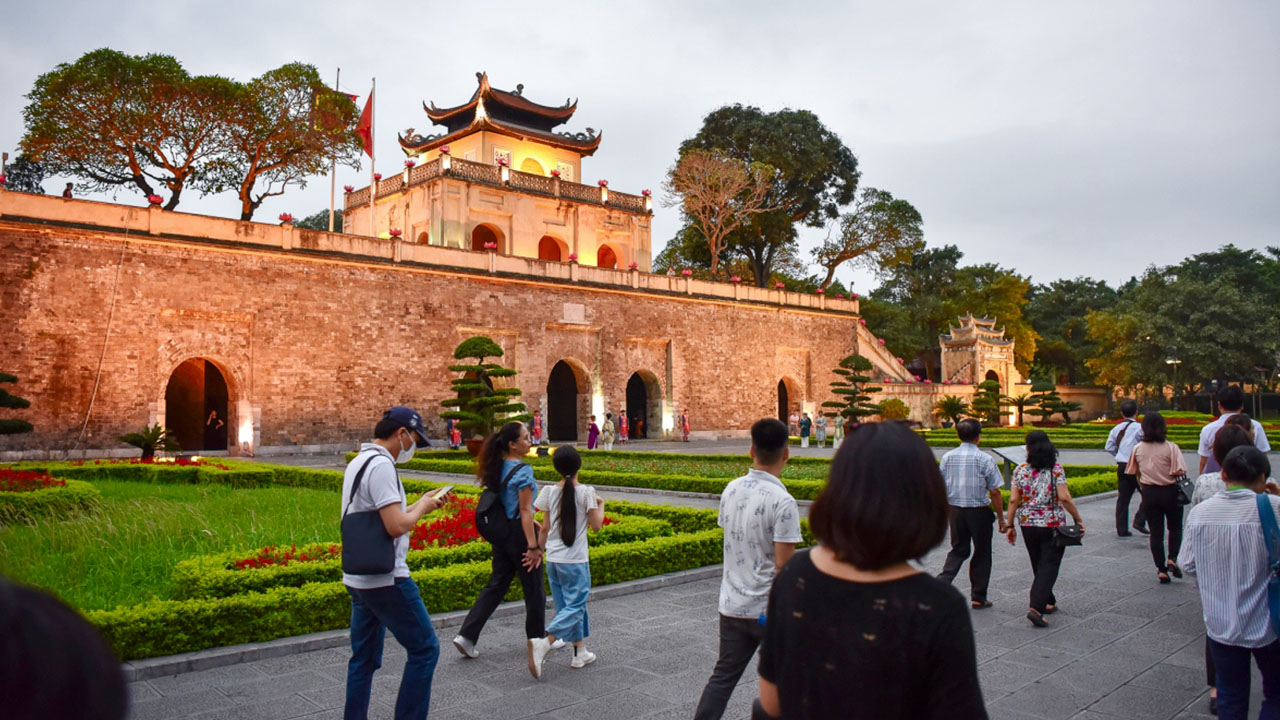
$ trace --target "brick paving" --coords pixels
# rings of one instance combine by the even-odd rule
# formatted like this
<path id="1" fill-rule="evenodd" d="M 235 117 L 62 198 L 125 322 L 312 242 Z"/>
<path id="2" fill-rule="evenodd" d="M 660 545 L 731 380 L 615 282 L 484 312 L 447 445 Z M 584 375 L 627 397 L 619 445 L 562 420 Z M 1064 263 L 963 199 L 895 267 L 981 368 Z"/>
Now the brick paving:
<path id="1" fill-rule="evenodd" d="M 1090 532 L 1083 548 L 1069 548 L 1057 589 L 1061 609 L 1047 629 L 1033 628 L 1024 618 L 1030 573 L 1024 549 L 997 540 L 990 609 L 973 612 L 982 686 L 992 719 L 1208 718 L 1203 673 L 1203 631 L 1197 593 L 1188 579 L 1158 586 L 1144 535 L 1118 539 L 1111 530 L 1112 500 L 1102 498 L 1079 504 Z M 466 661 L 449 644 L 453 629 L 441 631 L 442 651 L 433 686 L 431 717 L 440 720 L 492 718 L 689 718 L 716 658 L 717 580 L 705 580 L 590 603 L 594 635 L 588 643 L 600 660 L 583 670 L 570 670 L 568 651 L 550 655 L 541 681 L 532 680 L 526 668 L 521 616 L 493 620 L 479 642 L 480 658 Z M 348 650 L 340 647 L 133 683 L 133 719 L 157 718 L 341 718 Z M 376 676 L 370 717 L 389 719 L 405 656 L 389 637 L 383 667 Z M 726 718 L 746 718 L 757 687 L 754 668 L 749 668 L 732 699 Z M 945 546 L 924 559 L 924 568 L 936 572 L 942 562 Z M 1255 713 L 1260 682 L 1254 673 Z"/>

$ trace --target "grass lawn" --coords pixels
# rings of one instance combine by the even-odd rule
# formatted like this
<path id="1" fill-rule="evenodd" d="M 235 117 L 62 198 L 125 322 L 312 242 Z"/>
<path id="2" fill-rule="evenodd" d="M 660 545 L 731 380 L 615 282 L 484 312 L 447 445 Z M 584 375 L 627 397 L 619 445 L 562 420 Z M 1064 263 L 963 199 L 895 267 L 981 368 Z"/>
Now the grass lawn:
<path id="1" fill-rule="evenodd" d="M 328 491 L 281 487 L 237 490 L 227 486 L 95 481 L 102 496 L 102 511 L 95 515 L 59 521 L 41 521 L 34 525 L 0 526 L 0 573 L 53 591 L 80 610 L 103 609 L 174 597 L 171 573 L 178 560 L 222 551 L 335 540 L 339 537 L 337 496 Z"/>

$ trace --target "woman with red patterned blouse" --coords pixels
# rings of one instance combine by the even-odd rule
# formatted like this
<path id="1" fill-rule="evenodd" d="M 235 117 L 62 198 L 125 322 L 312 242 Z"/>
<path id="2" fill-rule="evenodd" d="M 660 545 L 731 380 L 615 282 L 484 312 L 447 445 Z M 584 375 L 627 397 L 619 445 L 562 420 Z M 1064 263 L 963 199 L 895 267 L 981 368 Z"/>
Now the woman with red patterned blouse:
<path id="1" fill-rule="evenodd" d="M 1053 591 L 1065 547 L 1055 542 L 1056 528 L 1066 524 L 1066 513 L 1070 514 L 1082 532 L 1084 527 L 1078 511 L 1070 495 L 1063 469 L 1056 461 L 1057 451 L 1045 431 L 1035 430 L 1026 435 L 1027 460 L 1014 470 L 1011 481 L 1007 538 L 1012 546 L 1016 541 L 1015 518 L 1020 526 L 1034 574 L 1030 595 L 1030 606 L 1027 618 L 1036 627 L 1047 627 L 1044 616 L 1057 610 Z"/>

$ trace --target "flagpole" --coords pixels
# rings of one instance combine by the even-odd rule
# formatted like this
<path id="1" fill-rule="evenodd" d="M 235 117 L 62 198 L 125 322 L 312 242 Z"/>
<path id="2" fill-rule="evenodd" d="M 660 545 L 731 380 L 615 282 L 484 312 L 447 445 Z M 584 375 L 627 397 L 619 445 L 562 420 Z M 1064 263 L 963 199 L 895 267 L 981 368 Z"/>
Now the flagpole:
<path id="1" fill-rule="evenodd" d="M 369 236 L 376 237 L 374 212 L 375 208 L 377 185 L 375 177 L 376 156 L 374 139 L 376 126 L 376 108 L 375 104 L 376 76 L 372 81 L 372 86 L 369 100 L 370 106 L 370 155 L 371 159 L 370 168 L 370 201 Z"/>
<path id="2" fill-rule="evenodd" d="M 331 184 L 328 231 L 333 233 L 334 227 L 334 213 L 336 189 L 336 152 L 331 159 L 331 173 L 330 171 Z M 338 68 L 336 73 L 334 91 L 336 94 L 339 90 L 340 76 L 340 68 Z"/>

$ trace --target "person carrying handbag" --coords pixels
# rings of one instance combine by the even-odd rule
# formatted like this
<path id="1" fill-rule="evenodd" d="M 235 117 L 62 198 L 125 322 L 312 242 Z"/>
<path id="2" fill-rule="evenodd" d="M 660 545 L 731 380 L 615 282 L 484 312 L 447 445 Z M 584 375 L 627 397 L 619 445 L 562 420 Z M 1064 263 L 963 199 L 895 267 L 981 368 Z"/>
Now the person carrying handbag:
<path id="1" fill-rule="evenodd" d="M 1077 543 L 1084 530 L 1084 525 L 1069 491 L 1063 469 L 1056 461 L 1057 451 L 1046 433 L 1036 429 L 1026 435 L 1027 461 L 1016 468 L 1012 473 L 1006 535 L 1009 545 L 1016 544 L 1015 518 L 1020 527 L 1034 574 L 1027 618 L 1035 627 L 1048 627 L 1045 616 L 1058 610 L 1053 590 L 1066 546 Z M 1066 515 L 1069 511 L 1075 523 L 1074 532 L 1066 526 Z"/>
<path id="2" fill-rule="evenodd" d="M 1182 571 L 1177 561 L 1181 543 L 1184 499 L 1179 487 L 1181 479 L 1185 479 L 1187 469 L 1179 445 L 1167 440 L 1167 423 L 1159 412 L 1152 411 L 1145 414 L 1142 421 L 1142 439 L 1133 449 L 1126 472 L 1138 477 L 1142 501 L 1140 510 L 1147 521 L 1150 532 L 1150 548 L 1160 584 L 1171 583 L 1170 575 L 1181 579 Z M 1168 533 L 1168 558 L 1165 554 L 1165 533 L 1167 527 Z M 1187 492 L 1185 500 L 1190 501 L 1191 492 Z"/>
<path id="3" fill-rule="evenodd" d="M 1242 720 L 1247 717 L 1251 682 L 1250 663 L 1251 656 L 1262 676 L 1263 700 L 1259 718 L 1280 718 L 1280 643 L 1277 626 L 1280 622 L 1280 546 L 1277 518 L 1280 513 L 1280 497 L 1265 493 L 1270 467 L 1266 454 L 1251 445 L 1232 448 L 1222 459 L 1222 475 L 1227 487 L 1191 509 L 1180 553 L 1183 571 L 1195 577 L 1200 596 L 1209 648 L 1215 667 L 1218 716 L 1227 720 Z"/>
<path id="4" fill-rule="evenodd" d="M 410 532 L 421 518 L 445 504 L 445 495 L 425 494 L 409 505 L 395 466 L 410 460 L 418 447 L 428 445 L 420 415 L 408 407 L 396 406 L 387 411 L 375 427 L 373 443 L 364 443 L 345 471 L 342 493 L 343 582 L 351 598 L 350 640 L 352 653 L 348 666 L 344 717 L 351 718 L 367 717 L 373 673 L 380 667 L 385 633 L 388 628 L 408 654 L 395 706 L 396 720 L 425 719 L 429 708 L 433 673 L 439 657 L 439 644 L 418 588 L 412 579 L 406 562 Z"/>

